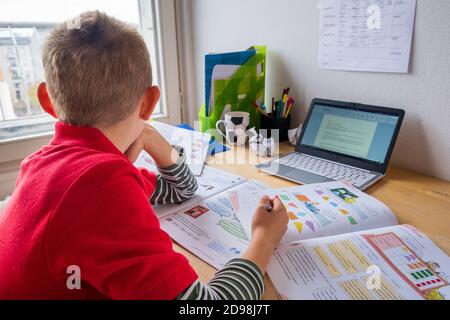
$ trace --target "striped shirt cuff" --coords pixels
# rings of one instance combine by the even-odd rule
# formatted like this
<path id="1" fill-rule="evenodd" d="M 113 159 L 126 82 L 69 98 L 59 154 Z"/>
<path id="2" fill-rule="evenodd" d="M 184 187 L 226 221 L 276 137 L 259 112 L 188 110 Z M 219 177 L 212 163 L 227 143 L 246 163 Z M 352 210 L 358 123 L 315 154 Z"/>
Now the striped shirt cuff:
<path id="1" fill-rule="evenodd" d="M 234 259 L 229 262 L 205 285 L 201 284 L 198 280 L 195 282 L 181 294 L 179 295 L 178 299 L 183 300 L 258 300 L 264 292 L 264 281 L 263 274 L 257 265 L 247 259 Z"/>
<path id="2" fill-rule="evenodd" d="M 178 151 L 180 156 L 176 163 L 168 167 L 158 167 L 157 183 L 154 191 L 149 201 L 153 204 L 159 204 L 180 203 L 192 197 L 198 188 L 198 185 L 195 177 L 188 166 L 185 161 L 186 157 L 182 147 L 174 146 L 174 149 Z"/>
<path id="3" fill-rule="evenodd" d="M 172 145 L 172 148 L 176 150 L 178 153 L 179 157 L 175 163 L 173 165 L 166 167 L 157 166 L 158 171 L 161 172 L 166 172 L 170 173 L 175 169 L 179 168 L 181 165 L 186 163 L 186 156 L 184 150 L 185 149 L 181 146 L 176 145 Z"/>

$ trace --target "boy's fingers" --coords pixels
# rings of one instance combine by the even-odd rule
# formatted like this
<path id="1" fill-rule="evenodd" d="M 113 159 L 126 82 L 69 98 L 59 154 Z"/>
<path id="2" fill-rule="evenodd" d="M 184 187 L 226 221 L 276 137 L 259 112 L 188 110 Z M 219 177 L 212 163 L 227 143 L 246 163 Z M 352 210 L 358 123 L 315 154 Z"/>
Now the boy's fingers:
<path id="1" fill-rule="evenodd" d="M 278 210 L 284 208 L 284 206 L 282 202 L 277 195 L 272 201 L 274 210 Z"/>
<path id="2" fill-rule="evenodd" d="M 259 202 L 259 206 L 263 207 L 265 204 L 270 203 L 270 198 L 266 195 L 265 195 L 262 197 L 261 198 Z"/>

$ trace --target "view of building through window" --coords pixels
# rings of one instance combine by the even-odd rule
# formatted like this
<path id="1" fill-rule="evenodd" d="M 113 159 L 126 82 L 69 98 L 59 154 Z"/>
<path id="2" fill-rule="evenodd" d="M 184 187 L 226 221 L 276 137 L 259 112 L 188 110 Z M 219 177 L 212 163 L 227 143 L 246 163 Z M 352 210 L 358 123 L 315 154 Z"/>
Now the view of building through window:
<path id="1" fill-rule="evenodd" d="M 153 21 L 152 17 L 140 16 L 152 14 L 152 10 L 148 10 L 148 4 L 143 8 L 143 0 L 68 0 L 64 1 L 54 0 L 43 0 L 39 1 L 29 0 L 2 0 L 2 9 L 0 13 L 0 140 L 12 138 L 30 133 L 37 133 L 51 130 L 53 123 L 42 111 L 36 96 L 37 87 L 45 78 L 42 62 L 42 45 L 50 31 L 59 23 L 88 10 L 99 10 L 133 25 L 145 36 L 153 32 L 152 26 L 140 26 L 140 20 L 145 19 Z M 156 53 L 155 47 L 148 48 L 152 54 Z M 149 46 L 154 46 L 153 41 L 146 41 Z M 152 64 L 157 60 L 152 57 Z M 158 79 L 156 73 L 153 79 Z"/>
<path id="2" fill-rule="evenodd" d="M 36 115 L 42 112 L 36 97 L 36 89 L 38 84 L 44 80 L 44 73 L 42 65 L 41 46 L 42 41 L 56 24 L 49 23 L 43 24 L 10 23 L 8 26 L 0 24 L 0 120 L 12 120 L 21 117 Z"/>

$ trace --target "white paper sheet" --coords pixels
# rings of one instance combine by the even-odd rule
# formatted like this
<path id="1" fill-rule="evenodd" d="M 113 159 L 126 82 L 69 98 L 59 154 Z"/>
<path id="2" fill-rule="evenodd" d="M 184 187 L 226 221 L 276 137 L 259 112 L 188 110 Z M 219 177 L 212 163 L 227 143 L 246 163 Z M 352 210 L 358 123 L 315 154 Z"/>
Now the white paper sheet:
<path id="1" fill-rule="evenodd" d="M 399 0 L 395 1 L 375 0 L 320 0 L 320 33 L 319 56 L 319 67 L 324 69 L 360 71 L 408 73 L 408 71 L 416 5 L 416 0 Z"/>
<path id="2" fill-rule="evenodd" d="M 151 124 L 167 141 L 173 145 L 178 145 L 183 147 L 186 155 L 186 162 L 195 176 L 199 176 L 202 172 L 206 160 L 208 155 L 209 143 L 211 139 L 211 134 L 188 130 L 169 125 L 159 122 L 152 122 Z M 142 151 L 135 163 L 135 167 L 142 167 L 154 171 L 156 168 L 150 156 L 144 151 Z"/>

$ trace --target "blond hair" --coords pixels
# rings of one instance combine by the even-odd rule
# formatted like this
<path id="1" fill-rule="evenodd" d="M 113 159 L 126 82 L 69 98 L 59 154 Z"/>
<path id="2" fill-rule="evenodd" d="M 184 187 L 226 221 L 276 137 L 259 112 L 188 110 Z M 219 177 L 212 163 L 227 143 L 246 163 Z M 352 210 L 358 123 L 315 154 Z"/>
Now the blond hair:
<path id="1" fill-rule="evenodd" d="M 137 31 L 131 26 L 105 14 L 97 11 L 83 13 L 74 19 L 61 24 L 52 31 L 43 47 L 43 61 L 48 91 L 55 108 L 55 112 L 60 120 L 69 124 L 79 126 L 112 125 L 122 120 L 134 112 L 137 104 L 147 88 L 152 85 L 152 74 L 149 54 L 143 39 Z"/>

